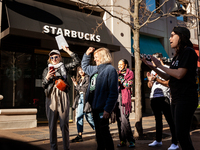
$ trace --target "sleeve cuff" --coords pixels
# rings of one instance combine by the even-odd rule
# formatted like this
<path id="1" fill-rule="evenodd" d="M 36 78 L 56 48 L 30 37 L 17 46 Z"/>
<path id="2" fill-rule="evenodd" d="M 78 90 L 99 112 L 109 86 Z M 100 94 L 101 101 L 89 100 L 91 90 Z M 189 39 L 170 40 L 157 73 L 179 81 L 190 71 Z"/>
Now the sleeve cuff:
<path id="1" fill-rule="evenodd" d="M 69 56 L 74 57 L 75 57 L 76 54 L 74 52 Z"/>
<path id="2" fill-rule="evenodd" d="M 48 81 L 45 77 L 44 82 L 45 80 L 45 84 L 48 84 L 49 80 Z"/>

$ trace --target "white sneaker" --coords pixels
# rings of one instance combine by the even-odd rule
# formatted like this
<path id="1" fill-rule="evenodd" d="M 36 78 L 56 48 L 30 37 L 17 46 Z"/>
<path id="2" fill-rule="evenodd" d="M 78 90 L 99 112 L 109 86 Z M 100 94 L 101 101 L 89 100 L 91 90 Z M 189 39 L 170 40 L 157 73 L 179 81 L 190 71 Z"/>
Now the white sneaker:
<path id="1" fill-rule="evenodd" d="M 149 147 L 162 146 L 162 142 L 157 142 L 156 140 L 154 141 L 148 145 Z"/>
<path id="2" fill-rule="evenodd" d="M 179 149 L 179 146 L 174 144 L 170 144 L 172 145 L 167 149 L 170 150 L 175 150 Z"/>

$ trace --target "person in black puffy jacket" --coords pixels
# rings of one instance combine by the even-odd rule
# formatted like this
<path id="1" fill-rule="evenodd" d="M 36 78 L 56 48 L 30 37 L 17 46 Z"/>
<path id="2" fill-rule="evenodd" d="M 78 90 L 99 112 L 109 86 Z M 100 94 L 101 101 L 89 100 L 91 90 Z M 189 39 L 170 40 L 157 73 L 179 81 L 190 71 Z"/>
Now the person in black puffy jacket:
<path id="1" fill-rule="evenodd" d="M 42 86 L 44 89 L 46 97 L 46 113 L 49 124 L 50 140 L 51 150 L 56 150 L 58 149 L 57 142 L 57 124 L 58 116 L 60 121 L 60 126 L 62 133 L 64 150 L 69 150 L 69 124 L 68 126 L 69 118 L 69 108 L 70 104 L 68 92 L 69 88 L 67 88 L 63 91 L 62 91 L 56 87 L 55 82 L 56 80 L 61 79 L 66 83 L 67 83 L 67 74 L 69 70 L 73 69 L 79 65 L 80 65 L 80 60 L 76 54 L 70 51 L 68 47 L 63 47 L 63 50 L 67 52 L 73 59 L 73 62 L 64 65 L 61 61 L 62 59 L 60 52 L 57 50 L 53 50 L 49 53 L 49 57 L 48 62 L 49 62 L 48 67 L 44 69 L 43 74 L 42 82 Z"/>

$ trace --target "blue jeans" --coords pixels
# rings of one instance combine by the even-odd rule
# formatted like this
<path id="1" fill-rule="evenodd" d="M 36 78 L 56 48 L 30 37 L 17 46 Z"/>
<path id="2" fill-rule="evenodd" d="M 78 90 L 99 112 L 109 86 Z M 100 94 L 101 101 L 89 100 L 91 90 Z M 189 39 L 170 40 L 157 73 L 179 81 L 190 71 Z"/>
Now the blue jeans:
<path id="1" fill-rule="evenodd" d="M 83 112 L 84 106 L 84 98 L 83 94 L 80 94 L 80 96 L 77 109 L 76 114 L 77 123 L 77 127 L 78 133 L 81 132 L 83 132 L 83 118 L 85 114 L 85 116 L 87 121 L 90 125 L 92 128 L 93 129 L 95 129 L 94 122 L 93 118 L 91 113 L 85 113 Z"/>

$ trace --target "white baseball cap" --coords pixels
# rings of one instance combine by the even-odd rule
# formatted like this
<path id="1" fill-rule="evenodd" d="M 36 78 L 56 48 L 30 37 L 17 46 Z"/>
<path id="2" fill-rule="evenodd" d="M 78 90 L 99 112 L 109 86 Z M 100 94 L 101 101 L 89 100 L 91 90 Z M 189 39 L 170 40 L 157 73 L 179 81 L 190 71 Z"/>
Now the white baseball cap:
<path id="1" fill-rule="evenodd" d="M 53 50 L 49 53 L 49 57 L 52 53 L 59 54 L 60 56 L 60 54 L 59 50 Z"/>

